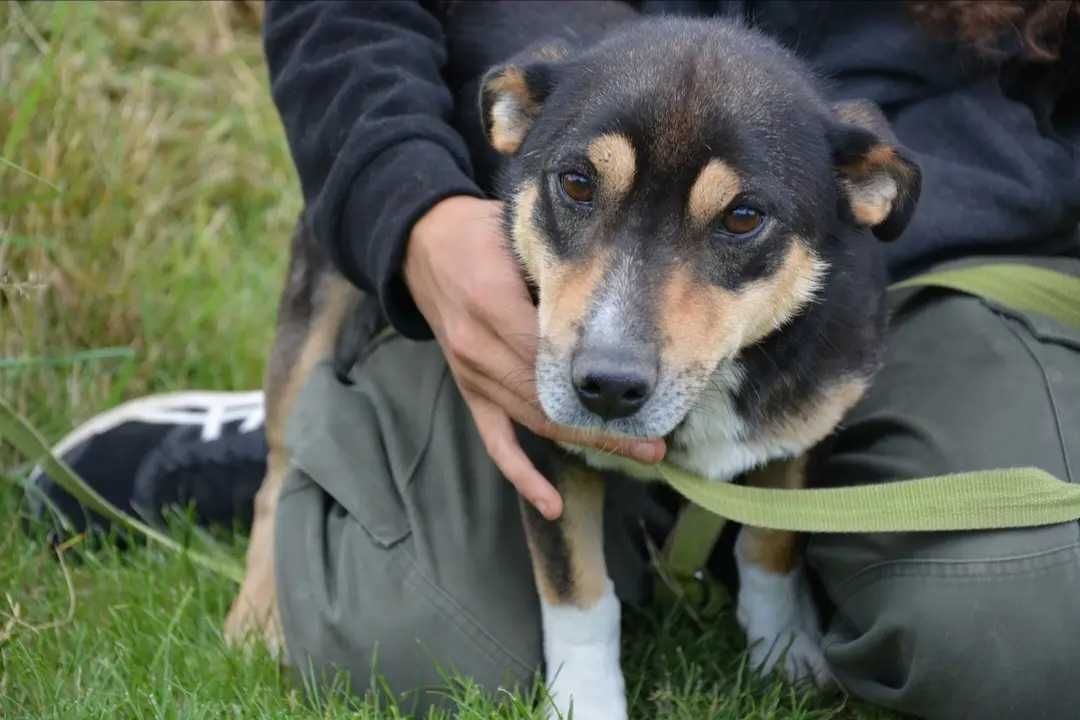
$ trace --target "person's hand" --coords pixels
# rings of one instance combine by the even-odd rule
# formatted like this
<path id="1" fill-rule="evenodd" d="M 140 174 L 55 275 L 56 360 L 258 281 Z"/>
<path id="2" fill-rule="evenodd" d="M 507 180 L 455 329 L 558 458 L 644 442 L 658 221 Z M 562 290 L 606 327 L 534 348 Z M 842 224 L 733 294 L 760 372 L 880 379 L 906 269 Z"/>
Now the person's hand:
<path id="1" fill-rule="evenodd" d="M 509 253 L 500 226 L 501 202 L 458 195 L 439 202 L 415 223 L 408 242 L 403 272 L 406 284 L 444 352 L 454 378 L 472 414 L 488 454 L 517 490 L 548 519 L 556 519 L 562 512 L 562 500 L 555 488 L 538 472 L 516 440 L 511 420 L 548 439 L 600 448 L 647 463 L 657 463 L 665 453 L 664 441 L 609 437 L 550 423 L 540 408 L 536 395 L 534 369 L 537 347 L 537 314 L 513 258 Z"/>

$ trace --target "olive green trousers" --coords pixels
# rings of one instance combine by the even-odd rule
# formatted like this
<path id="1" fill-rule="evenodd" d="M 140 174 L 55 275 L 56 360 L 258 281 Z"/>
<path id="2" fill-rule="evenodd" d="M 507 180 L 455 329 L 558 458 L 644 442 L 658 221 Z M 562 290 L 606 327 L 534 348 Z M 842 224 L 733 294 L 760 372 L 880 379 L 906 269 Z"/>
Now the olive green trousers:
<path id="1" fill-rule="evenodd" d="M 539 611 L 515 493 L 490 462 L 437 344 L 384 337 L 342 383 L 327 364 L 316 368 L 290 419 L 288 436 L 294 464 L 279 501 L 275 544 L 278 595 L 290 662 L 306 671 L 346 670 L 357 688 L 367 687 L 374 669 L 395 692 L 410 692 L 419 711 L 440 697 L 424 690 L 443 686 L 445 671 L 467 674 L 489 689 L 532 681 L 542 661 Z M 1080 524 L 978 532 L 811 536 L 805 557 L 826 595 L 825 654 L 837 679 L 851 694 L 910 714 L 931 718 L 1080 718 Z M 834 437 L 820 476 L 825 484 L 866 483 L 1008 466 L 1038 466 L 1067 482 L 1080 482 L 1080 333 L 1041 316 L 1013 312 L 965 295 L 924 289 L 892 319 L 885 365 L 870 391 Z M 630 516 L 647 498 L 646 486 L 620 482 L 609 494 L 606 546 L 610 570 L 621 598 L 638 603 L 647 595 L 648 572 Z M 1057 259 L 1041 264 L 1080 275 L 1080 261 Z"/>

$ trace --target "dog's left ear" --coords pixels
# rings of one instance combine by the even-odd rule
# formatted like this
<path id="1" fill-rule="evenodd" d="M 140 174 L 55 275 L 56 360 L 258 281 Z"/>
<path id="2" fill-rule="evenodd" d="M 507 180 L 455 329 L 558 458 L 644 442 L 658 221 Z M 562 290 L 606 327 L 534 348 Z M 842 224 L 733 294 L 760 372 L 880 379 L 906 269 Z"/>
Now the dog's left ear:
<path id="1" fill-rule="evenodd" d="M 481 119 L 485 135 L 493 148 L 503 155 L 513 155 L 519 150 L 531 125 L 539 115 L 544 102 L 554 86 L 559 64 L 551 59 L 534 60 L 530 62 L 514 62 L 494 67 L 486 73 L 481 82 L 480 105 Z"/>
<path id="2" fill-rule="evenodd" d="M 834 116 L 827 132 L 839 184 L 852 220 L 855 224 L 871 228 L 877 238 L 884 241 L 894 240 L 901 235 L 914 213 L 921 187 L 921 173 L 919 167 L 904 154 L 880 109 L 871 101 L 857 100 L 838 103 L 832 107 Z"/>

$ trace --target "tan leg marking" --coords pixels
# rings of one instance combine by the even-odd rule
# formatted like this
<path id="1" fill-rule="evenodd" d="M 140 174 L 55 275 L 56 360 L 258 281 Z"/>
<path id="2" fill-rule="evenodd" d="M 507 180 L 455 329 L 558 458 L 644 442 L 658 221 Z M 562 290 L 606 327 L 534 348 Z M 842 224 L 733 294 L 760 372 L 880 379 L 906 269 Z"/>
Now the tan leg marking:
<path id="1" fill-rule="evenodd" d="M 599 175 L 601 192 L 608 199 L 616 201 L 628 193 L 633 184 L 636 170 L 636 154 L 633 146 L 625 135 L 611 133 L 600 135 L 589 143 L 587 150 L 587 156 Z"/>
<path id="2" fill-rule="evenodd" d="M 299 391 L 314 365 L 332 354 L 339 329 L 348 311 L 356 305 L 359 291 L 338 275 L 328 275 L 323 278 L 318 292 L 323 293 L 317 316 L 311 319 L 311 326 L 295 363 L 282 379 L 268 372 L 266 392 L 267 415 L 265 428 L 269 450 L 267 472 L 255 500 L 255 510 L 250 540 L 247 552 L 245 578 L 226 618 L 225 633 L 228 642 L 236 643 L 252 632 L 260 632 L 273 652 L 283 649 L 280 624 L 277 612 L 274 572 L 274 525 L 278 495 L 289 466 L 289 459 L 284 440 L 284 426 Z M 285 351 L 275 342 L 274 353 Z"/>
<path id="3" fill-rule="evenodd" d="M 744 559 L 770 572 L 778 574 L 788 574 L 794 569 L 798 562 L 799 551 L 796 533 L 745 526 L 740 531 Z M 758 487 L 788 489 L 798 489 L 804 487 L 806 482 L 806 461 L 804 455 L 791 460 L 773 462 L 747 476 L 746 483 Z"/>
<path id="4" fill-rule="evenodd" d="M 770 432 L 788 442 L 797 441 L 807 450 L 820 442 L 838 425 L 844 415 L 863 395 L 868 385 L 868 380 L 860 377 L 852 377 L 837 382 L 820 392 L 816 398 L 774 424 Z M 796 537 L 793 533 L 745 526 L 741 532 L 746 534 L 745 555 L 747 560 L 775 573 L 788 573 L 798 560 Z M 806 457 L 804 455 L 794 459 L 773 462 L 747 476 L 747 484 L 759 487 L 798 489 L 806 486 Z"/>
<path id="5" fill-rule="evenodd" d="M 575 717 L 625 719 L 625 686 L 619 662 L 620 606 L 607 572 L 603 551 L 603 480 L 599 473 L 574 463 L 557 470 L 559 488 L 564 497 L 564 513 L 558 521 L 548 522 L 531 509 L 526 509 L 525 524 L 540 601 L 546 680 L 552 695 L 554 710 L 547 716 L 569 717 L 571 706 Z"/>
<path id="6" fill-rule="evenodd" d="M 734 169 L 721 160 L 714 158 L 709 161 L 700 172 L 691 188 L 688 201 L 688 214 L 693 224 L 698 227 L 705 227 L 741 192 L 741 182 L 738 175 Z"/>
<path id="7" fill-rule="evenodd" d="M 558 486 L 564 501 L 564 511 L 559 521 L 539 529 L 526 522 L 527 529 L 532 528 L 527 534 L 537 587 L 543 600 L 553 605 L 569 604 L 581 608 L 591 607 L 599 600 L 606 587 L 607 573 L 603 549 L 603 511 L 604 481 L 599 474 L 586 468 L 575 466 L 569 468 L 560 476 Z M 533 536 L 539 532 L 561 533 L 566 553 L 565 557 L 546 557 L 540 548 L 545 546 Z M 569 587 L 559 587 L 563 582 L 557 578 L 569 577 Z"/>
<path id="8" fill-rule="evenodd" d="M 562 524 L 573 572 L 573 604 L 582 607 L 590 607 L 599 599 L 604 590 L 607 577 L 606 565 L 603 550 L 603 510 L 604 482 L 599 474 L 584 468 L 575 468 L 561 485 L 563 496 L 567 503 Z"/>

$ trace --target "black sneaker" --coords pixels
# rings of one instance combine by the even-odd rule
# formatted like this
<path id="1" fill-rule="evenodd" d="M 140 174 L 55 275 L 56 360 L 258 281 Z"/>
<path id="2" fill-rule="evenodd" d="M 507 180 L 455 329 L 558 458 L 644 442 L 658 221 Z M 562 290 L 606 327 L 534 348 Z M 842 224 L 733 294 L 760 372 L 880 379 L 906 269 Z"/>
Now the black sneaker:
<path id="1" fill-rule="evenodd" d="M 264 403 L 262 391 L 246 392 L 182 392 L 150 396 L 131 401 L 92 418 L 71 432 L 53 448 L 53 453 L 67 462 L 83 479 L 115 507 L 160 527 L 165 509 L 193 507 L 198 524 L 229 527 L 251 524 L 254 496 L 265 473 L 267 448 L 264 431 Z M 49 520 L 51 513 L 44 496 L 81 532 L 90 527 L 107 532 L 109 524 L 105 518 L 88 511 L 37 466 L 31 473 L 27 496 L 33 516 Z"/>

